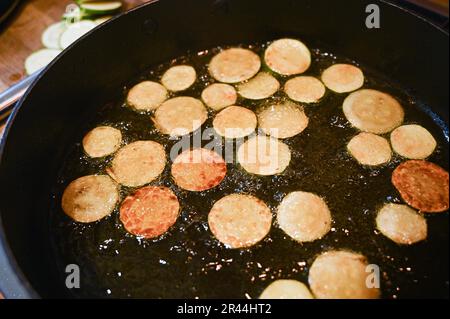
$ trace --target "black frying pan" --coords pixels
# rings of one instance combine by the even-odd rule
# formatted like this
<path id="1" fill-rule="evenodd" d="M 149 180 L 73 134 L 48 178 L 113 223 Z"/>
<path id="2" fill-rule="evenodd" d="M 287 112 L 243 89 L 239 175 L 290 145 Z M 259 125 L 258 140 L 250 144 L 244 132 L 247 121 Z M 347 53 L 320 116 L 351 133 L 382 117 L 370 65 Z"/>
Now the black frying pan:
<path id="1" fill-rule="evenodd" d="M 3 24 L 13 12 L 15 8 L 16 8 L 20 1 L 18 0 L 5 0 L 0 3 L 0 26 L 1 28 Z"/>
<path id="2" fill-rule="evenodd" d="M 448 61 L 449 51 L 447 34 L 425 21 L 385 2 L 376 2 L 381 10 L 381 29 L 366 29 L 366 5 L 374 1 L 347 0 L 345 5 L 337 1 L 313 0 L 287 0 L 271 1 L 249 0 L 163 0 L 150 3 L 122 15 L 89 34 L 69 48 L 39 76 L 12 115 L 1 146 L 0 184 L 1 202 L 0 288 L 6 297 L 44 297 L 67 296 L 59 275 L 50 243 L 49 210 L 55 200 L 48 194 L 55 181 L 68 144 L 72 143 L 85 119 L 119 90 L 131 79 L 150 66 L 184 54 L 188 51 L 195 51 L 216 46 L 264 41 L 284 36 L 297 37 L 314 43 L 369 66 L 397 81 L 425 104 L 431 106 L 428 115 L 444 129 L 448 124 Z M 448 297 L 448 253 L 444 253 L 437 262 L 439 271 L 435 277 L 429 280 L 423 290 L 417 288 L 407 297 Z M 443 252 L 448 251 L 448 233 L 440 243 Z M 443 218 L 444 229 L 448 229 L 448 218 Z"/>

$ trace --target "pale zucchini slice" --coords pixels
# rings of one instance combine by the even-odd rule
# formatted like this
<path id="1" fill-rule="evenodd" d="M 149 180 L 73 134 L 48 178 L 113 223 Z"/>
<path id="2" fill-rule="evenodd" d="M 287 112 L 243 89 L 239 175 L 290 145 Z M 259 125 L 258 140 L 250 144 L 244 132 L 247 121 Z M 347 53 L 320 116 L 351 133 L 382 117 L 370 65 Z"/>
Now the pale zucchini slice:
<path id="1" fill-rule="evenodd" d="M 60 41 L 60 46 L 63 50 L 69 46 L 79 38 L 96 27 L 97 25 L 94 21 L 88 20 L 83 20 L 69 25 L 65 31 L 61 34 Z"/>
<path id="2" fill-rule="evenodd" d="M 208 221 L 209 227 L 214 236 L 221 242 L 230 248 L 245 248 L 254 245 L 263 239 L 269 233 L 272 222 L 272 214 L 270 208 L 261 200 L 251 195 L 237 194 L 231 194 L 222 198 L 215 203 L 208 215 Z"/>
<path id="3" fill-rule="evenodd" d="M 364 83 L 364 75 L 361 69 L 355 66 L 348 64 L 334 64 L 325 70 L 322 74 L 322 80 L 325 85 L 331 90 L 338 93 L 344 93 L 353 91 L 358 89 L 362 87 Z"/>
<path id="4" fill-rule="evenodd" d="M 404 110 L 397 100 L 388 94 L 372 89 L 361 89 L 350 94 L 343 102 L 343 111 L 348 121 L 355 127 L 362 131 L 378 134 L 388 133 L 403 123 L 404 115 Z"/>
<path id="5" fill-rule="evenodd" d="M 288 279 L 280 279 L 271 283 L 262 293 L 258 299 L 312 299 L 314 298 L 312 294 L 306 285 L 296 280 Z"/>
<path id="6" fill-rule="evenodd" d="M 94 22 L 99 25 L 111 19 L 112 18 L 114 17 L 110 15 L 107 16 L 105 16 L 95 19 L 94 18 Z"/>
<path id="7" fill-rule="evenodd" d="M 122 140 L 122 136 L 121 131 L 115 128 L 108 126 L 98 126 L 86 134 L 82 141 L 83 148 L 87 155 L 93 158 L 98 158 L 106 156 L 111 154 L 118 150 L 121 144 Z"/>
<path id="8" fill-rule="evenodd" d="M 315 103 L 319 101 L 324 95 L 326 91 L 325 87 L 320 80 L 314 77 L 310 76 L 299 76 L 289 80 L 285 83 L 284 90 L 288 97 L 293 100 L 298 102 L 307 103 Z"/>
<path id="9" fill-rule="evenodd" d="M 341 250 L 335 251 L 328 251 L 321 254 L 315 259 L 309 270 L 309 282 L 310 288 L 316 298 L 321 299 L 375 299 L 379 297 L 381 291 L 376 287 L 367 286 L 367 280 L 369 273 L 367 271 L 368 262 L 364 256 L 360 254 Z"/>
<path id="10" fill-rule="evenodd" d="M 380 136 L 370 133 L 365 132 L 361 132 L 350 140 L 350 141 L 347 145 L 347 149 L 352 156 L 361 164 L 371 166 L 381 165 L 387 163 L 391 160 L 392 153 L 391 148 L 388 141 L 384 138 Z"/>
<path id="11" fill-rule="evenodd" d="M 274 175 L 282 173 L 286 169 L 290 162 L 291 158 L 291 153 L 289 147 L 279 140 L 265 136 L 258 135 L 251 138 L 241 145 L 239 146 L 237 154 L 237 160 L 239 163 L 248 173 L 260 175 Z"/>
<path id="12" fill-rule="evenodd" d="M 150 81 L 143 81 L 133 86 L 129 91 L 127 97 L 127 103 L 134 108 L 139 111 L 151 111 L 155 109 L 161 105 L 168 97 L 168 93 L 165 87 L 160 84 L 156 82 Z"/>
<path id="13" fill-rule="evenodd" d="M 322 198 L 315 194 L 301 191 L 295 191 L 285 196 L 277 209 L 277 220 L 278 224 L 283 231 L 293 239 L 299 242 L 310 242 L 322 238 L 330 231 L 332 221 L 330 211 L 326 203 Z"/>
<path id="14" fill-rule="evenodd" d="M 61 202 L 62 208 L 65 214 L 74 220 L 81 223 L 90 223 L 101 219 L 111 214 L 119 200 L 119 193 L 118 186 L 108 175 L 87 175 L 79 178 L 71 182 L 64 191 Z"/>
<path id="15" fill-rule="evenodd" d="M 237 95 L 236 91 L 233 86 L 228 84 L 218 83 L 213 83 L 205 88 L 202 92 L 201 97 L 204 103 L 209 107 L 216 111 L 226 107 L 234 104 L 237 99 Z"/>
<path id="16" fill-rule="evenodd" d="M 420 125 L 412 124 L 410 125 L 404 125 L 397 128 L 392 132 L 390 138 L 392 146 L 395 152 L 406 158 L 413 159 L 425 159 L 433 153 L 437 145 L 437 142 L 429 131 Z"/>
<path id="17" fill-rule="evenodd" d="M 216 115 L 213 121 L 213 126 L 216 132 L 220 135 L 224 137 L 232 139 L 235 138 L 241 138 L 249 135 L 254 132 L 257 125 L 257 118 L 254 112 L 244 107 L 238 106 L 229 106 Z"/>
<path id="18" fill-rule="evenodd" d="M 49 49 L 61 49 L 59 39 L 60 41 L 61 34 L 67 29 L 67 25 L 65 21 L 61 21 L 50 25 L 46 28 L 42 34 L 41 41 L 44 46 Z"/>
<path id="19" fill-rule="evenodd" d="M 61 50 L 57 49 L 43 49 L 36 51 L 26 58 L 25 63 L 25 69 L 27 74 L 29 75 L 43 68 L 48 64 L 60 53 L 61 53 Z"/>
<path id="20" fill-rule="evenodd" d="M 182 91 L 187 89 L 195 83 L 196 79 L 196 73 L 195 69 L 191 66 L 187 65 L 178 65 L 170 68 L 164 73 L 161 79 L 161 83 L 169 90 L 175 92 Z"/>
<path id="21" fill-rule="evenodd" d="M 209 71 L 212 77 L 221 82 L 228 83 L 238 83 L 249 79 L 258 73 L 261 66 L 261 61 L 257 54 L 248 49 L 238 48 L 231 48 L 220 52 L 211 59 L 209 66 Z"/>
<path id="22" fill-rule="evenodd" d="M 166 164 L 167 160 L 164 148 L 162 145 L 156 142 L 148 140 L 141 140 L 130 143 L 117 151 L 114 158 L 111 163 L 111 167 L 107 168 L 107 173 L 117 182 L 125 186 L 131 187 L 135 187 L 150 183 L 157 178 L 163 171 Z"/>
<path id="23" fill-rule="evenodd" d="M 179 96 L 168 100 L 161 104 L 155 112 L 153 120 L 157 128 L 161 133 L 170 135 L 171 136 L 182 136 L 194 131 L 200 127 L 206 120 L 208 116 L 207 111 L 204 105 L 200 100 L 187 96 Z"/>
<path id="24" fill-rule="evenodd" d="M 256 76 L 244 83 L 238 85 L 238 91 L 241 96 L 245 98 L 255 100 L 264 99 L 269 97 L 276 93 L 280 86 L 280 84 L 277 79 L 268 73 L 264 72 L 259 72 Z"/>
<path id="25" fill-rule="evenodd" d="M 271 43 L 265 52 L 264 56 L 265 62 L 271 70 L 282 75 L 293 75 L 305 72 L 309 67 L 311 63 L 311 55 L 309 50 L 301 41 L 294 39 L 280 39 Z"/>
<path id="26" fill-rule="evenodd" d="M 97 1 L 93 2 L 88 2 L 80 4 L 80 8 L 84 11 L 89 14 L 109 14 L 115 12 L 121 8 L 122 6 L 122 2 L 118 1 Z"/>
<path id="27" fill-rule="evenodd" d="M 410 245 L 426 239 L 427 235 L 427 222 L 425 218 L 414 210 L 406 205 L 388 203 L 378 213 L 376 220 L 376 224 L 379 231 L 384 235 L 396 243 L 406 245 Z"/>
<path id="28" fill-rule="evenodd" d="M 302 107 L 290 101 L 271 105 L 262 109 L 258 114 L 258 120 L 260 129 L 266 134 L 281 139 L 292 137 L 300 133 L 308 126 L 309 120 Z"/>

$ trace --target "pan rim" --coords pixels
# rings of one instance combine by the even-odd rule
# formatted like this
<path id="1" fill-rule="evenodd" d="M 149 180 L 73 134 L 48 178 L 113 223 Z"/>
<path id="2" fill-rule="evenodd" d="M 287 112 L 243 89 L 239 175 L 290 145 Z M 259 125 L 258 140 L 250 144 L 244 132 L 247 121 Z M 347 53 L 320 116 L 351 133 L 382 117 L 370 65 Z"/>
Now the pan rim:
<path id="1" fill-rule="evenodd" d="M 378 0 L 378 1 L 396 8 L 406 13 L 411 15 L 425 23 L 435 28 L 442 33 L 448 37 L 449 36 L 449 32 L 437 24 L 429 20 L 417 13 L 407 8 L 403 7 L 398 4 L 390 2 L 390 0 Z"/>

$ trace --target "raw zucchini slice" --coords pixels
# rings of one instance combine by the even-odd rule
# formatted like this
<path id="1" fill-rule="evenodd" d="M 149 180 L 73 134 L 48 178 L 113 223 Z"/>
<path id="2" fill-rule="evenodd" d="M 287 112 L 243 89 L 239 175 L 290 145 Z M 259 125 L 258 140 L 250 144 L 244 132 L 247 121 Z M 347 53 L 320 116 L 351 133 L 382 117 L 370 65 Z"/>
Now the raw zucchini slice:
<path id="1" fill-rule="evenodd" d="M 69 25 L 65 31 L 61 34 L 60 41 L 60 47 L 63 49 L 67 48 L 68 46 L 74 42 L 79 38 L 97 26 L 97 25 L 94 21 L 88 20 L 83 20 Z"/>
<path id="2" fill-rule="evenodd" d="M 114 16 L 109 15 L 108 16 L 104 16 L 96 19 L 94 19 L 94 22 L 98 24 L 99 25 L 107 21 L 113 17 Z"/>
<path id="3" fill-rule="evenodd" d="M 109 14 L 118 10 L 121 8 L 122 4 L 120 1 L 112 1 L 102 2 L 98 1 L 96 2 L 89 2 L 80 4 L 80 8 L 85 12 L 89 14 Z"/>
<path id="4" fill-rule="evenodd" d="M 61 51 L 62 50 L 56 49 L 42 49 L 32 53 L 25 61 L 25 69 L 27 74 L 29 75 L 43 68 L 44 67 L 54 59 Z"/>
<path id="5" fill-rule="evenodd" d="M 65 31 L 67 27 L 66 22 L 62 21 L 50 25 L 47 28 L 43 33 L 41 37 L 41 41 L 44 46 L 49 49 L 61 49 L 59 41 L 61 34 Z"/>

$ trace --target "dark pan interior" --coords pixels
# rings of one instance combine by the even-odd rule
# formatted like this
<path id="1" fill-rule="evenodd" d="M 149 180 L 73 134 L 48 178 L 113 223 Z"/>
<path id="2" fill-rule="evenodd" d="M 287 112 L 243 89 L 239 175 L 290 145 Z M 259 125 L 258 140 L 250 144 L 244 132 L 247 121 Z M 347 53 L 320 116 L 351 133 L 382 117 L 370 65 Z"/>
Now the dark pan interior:
<path id="1" fill-rule="evenodd" d="M 337 94 L 330 91 L 317 103 L 303 106 L 310 120 L 308 126 L 301 134 L 283 140 L 289 147 L 292 153 L 290 164 L 283 173 L 273 176 L 258 176 L 246 173 L 230 153 L 221 153 L 234 162 L 229 164 L 225 179 L 218 186 L 203 192 L 188 192 L 177 186 L 170 174 L 171 164 L 170 160 L 161 176 L 150 184 L 167 186 L 180 198 L 181 214 L 174 226 L 166 234 L 154 239 L 138 238 L 126 232 L 120 220 L 118 207 L 106 219 L 86 225 L 74 222 L 63 213 L 60 205 L 62 193 L 69 183 L 78 177 L 93 174 L 105 174 L 113 156 L 97 159 L 86 157 L 80 142 L 84 134 L 98 125 L 109 125 L 120 129 L 126 144 L 138 140 L 154 140 L 164 145 L 167 154 L 172 153 L 180 141 L 159 133 L 151 122 L 149 113 L 139 113 L 126 106 L 124 95 L 95 109 L 95 114 L 80 127 L 78 141 L 70 146 L 51 195 L 55 198 L 50 215 L 51 235 L 62 280 L 66 275 L 63 270 L 67 264 L 74 263 L 81 266 L 81 288 L 71 290 L 74 297 L 196 298 L 256 298 L 272 280 L 290 278 L 307 282 L 309 268 L 317 254 L 332 249 L 352 250 L 364 254 L 372 264 L 378 264 L 382 273 L 382 297 L 387 298 L 402 298 L 414 296 L 443 297 L 448 289 L 448 261 L 433 262 L 448 253 L 448 213 L 436 214 L 427 218 L 429 236 L 427 240 L 409 247 L 396 244 L 375 231 L 375 215 L 385 202 L 403 203 L 390 180 L 393 169 L 405 159 L 395 155 L 388 164 L 375 167 L 363 167 L 347 154 L 346 144 L 359 131 L 349 125 L 342 112 L 342 103 L 347 94 Z M 313 192 L 322 196 L 327 202 L 333 217 L 332 231 L 321 240 L 300 244 L 290 239 L 277 225 L 276 220 L 268 235 L 258 244 L 247 249 L 228 249 L 214 238 L 208 226 L 208 213 L 215 202 L 224 196 L 234 193 L 251 194 L 267 203 L 275 216 L 277 206 L 287 193 L 299 190 Z M 419 123 L 432 132 L 438 142 L 438 146 L 429 160 L 446 168 L 448 161 L 447 141 L 443 131 L 424 110 L 422 105 L 395 83 L 367 67 L 359 65 L 364 71 L 366 81 L 363 87 L 390 93 L 400 101 L 405 111 L 405 124 Z M 212 80 L 208 73 L 207 64 L 220 49 L 215 48 L 175 59 L 152 68 L 129 82 L 129 87 L 143 80 L 159 81 L 162 75 L 171 65 L 188 64 L 196 68 L 198 81 L 186 91 L 170 94 L 199 97 L 202 91 Z M 312 66 L 303 74 L 319 77 L 325 68 L 335 63 L 355 63 L 316 48 L 314 43 L 307 43 L 312 52 Z M 193 140 L 203 136 L 202 145 L 218 144 L 217 152 L 235 146 L 237 141 L 205 138 L 205 130 L 212 127 L 212 120 L 217 112 L 210 110 L 209 117 L 200 130 L 186 136 Z M 236 103 L 254 111 L 278 101 L 286 101 L 285 93 L 279 91 L 271 98 L 254 102 L 240 97 Z M 135 192 L 136 188 L 122 186 L 120 192 L 122 199 Z M 267 44 L 256 44 L 249 47 L 261 56 Z M 288 78 L 274 74 L 283 85 Z"/>
<path id="2" fill-rule="evenodd" d="M 20 110 L 14 114 L 14 124 L 10 127 L 3 151 L 0 176 L 2 198 L 0 209 L 7 242 L 23 274 L 38 294 L 45 297 L 63 296 L 67 294 L 59 277 L 50 241 L 49 212 L 53 200 L 50 190 L 57 178 L 59 169 L 69 146 L 79 139 L 81 129 L 98 107 L 119 94 L 126 83 L 149 67 L 186 53 L 217 46 L 256 42 L 287 36 L 296 37 L 342 56 L 353 59 L 378 71 L 390 79 L 395 79 L 411 95 L 418 98 L 435 121 L 440 122 L 444 135 L 444 143 L 448 143 L 448 133 L 444 128 L 448 122 L 448 36 L 427 23 L 396 8 L 380 2 L 381 14 L 381 29 L 367 29 L 364 25 L 366 1 L 346 1 L 345 7 L 336 1 L 276 1 L 238 0 L 221 1 L 201 0 L 166 0 L 143 6 L 107 24 L 75 45 L 61 56 L 44 74 L 21 104 Z M 448 273 L 443 275 L 441 269 L 426 291 L 435 291 L 434 296 L 448 296 Z M 444 254 L 436 263 L 448 270 L 448 254 Z M 443 218 L 440 228 L 448 231 L 448 218 Z M 430 263 L 434 262 L 418 256 L 418 263 Z M 440 242 L 448 247 L 448 232 Z M 448 170 L 448 147 L 445 164 L 441 164 Z M 419 289 L 410 296 L 420 296 Z"/>

